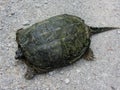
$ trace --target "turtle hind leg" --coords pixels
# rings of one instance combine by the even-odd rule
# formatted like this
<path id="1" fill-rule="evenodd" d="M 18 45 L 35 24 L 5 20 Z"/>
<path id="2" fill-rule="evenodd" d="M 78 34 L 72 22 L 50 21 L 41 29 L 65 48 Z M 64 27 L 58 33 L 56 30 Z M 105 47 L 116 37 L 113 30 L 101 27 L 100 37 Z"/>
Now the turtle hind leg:
<path id="1" fill-rule="evenodd" d="M 28 67 L 24 77 L 25 77 L 25 79 L 29 80 L 33 78 L 34 78 L 34 77 L 36 74 L 34 69 L 30 67 Z"/>
<path id="2" fill-rule="evenodd" d="M 90 47 L 85 53 L 83 56 L 84 59 L 90 61 L 91 59 L 91 61 L 95 59 L 93 58 L 95 58 L 92 50 L 91 49 Z"/>

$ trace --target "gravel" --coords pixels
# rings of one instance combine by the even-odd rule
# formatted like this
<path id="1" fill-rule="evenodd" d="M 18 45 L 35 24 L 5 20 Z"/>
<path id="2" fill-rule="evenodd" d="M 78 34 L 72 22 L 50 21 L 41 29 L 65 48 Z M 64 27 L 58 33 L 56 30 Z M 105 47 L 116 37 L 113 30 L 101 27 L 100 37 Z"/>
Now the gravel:
<path id="1" fill-rule="evenodd" d="M 23 26 L 26 26 L 30 24 L 30 21 L 24 21 L 23 24 Z"/>
<path id="2" fill-rule="evenodd" d="M 67 78 L 64 80 L 66 84 L 70 83 L 70 80 Z"/>
<path id="3" fill-rule="evenodd" d="M 24 78 L 24 74 L 26 71 L 26 65 L 21 62 L 17 62 L 14 58 L 15 54 L 15 52 L 17 49 L 17 45 L 15 39 L 16 39 L 16 35 L 15 34 L 17 30 L 21 28 L 25 28 L 35 23 L 56 15 L 65 13 L 78 16 L 85 20 L 85 24 L 92 26 L 102 26 L 119 27 L 120 25 L 120 0 L 0 0 L 0 90 L 120 90 L 120 33 L 120 29 L 99 34 L 96 35 L 91 38 L 92 44 L 91 42 L 91 47 L 94 52 L 94 54 L 96 58 L 94 61 L 86 61 L 82 59 L 74 64 L 63 68 L 58 69 L 46 74 L 38 75 L 33 79 L 31 80 L 25 80 Z"/>
<path id="4" fill-rule="evenodd" d="M 120 31 L 117 32 L 120 34 Z"/>
<path id="5" fill-rule="evenodd" d="M 2 30 L 2 27 L 0 27 L 0 30 Z"/>

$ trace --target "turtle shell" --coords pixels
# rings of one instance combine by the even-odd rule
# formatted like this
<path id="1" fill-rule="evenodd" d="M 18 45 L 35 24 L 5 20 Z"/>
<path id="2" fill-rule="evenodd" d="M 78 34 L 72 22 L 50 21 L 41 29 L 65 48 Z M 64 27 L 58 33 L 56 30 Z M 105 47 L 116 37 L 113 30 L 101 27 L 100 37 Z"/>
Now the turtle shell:
<path id="1" fill-rule="evenodd" d="M 18 30 L 16 34 L 17 37 L 16 38 L 17 42 L 21 49 L 25 57 L 28 62 L 35 66 L 38 66 L 42 68 L 50 67 L 52 68 L 65 66 L 70 64 L 80 59 L 85 52 L 89 46 L 90 42 L 89 28 L 84 22 L 81 18 L 71 15 L 64 14 L 62 15 L 54 16 L 54 17 L 47 19 L 41 22 L 35 24 L 27 28 L 22 30 Z"/>

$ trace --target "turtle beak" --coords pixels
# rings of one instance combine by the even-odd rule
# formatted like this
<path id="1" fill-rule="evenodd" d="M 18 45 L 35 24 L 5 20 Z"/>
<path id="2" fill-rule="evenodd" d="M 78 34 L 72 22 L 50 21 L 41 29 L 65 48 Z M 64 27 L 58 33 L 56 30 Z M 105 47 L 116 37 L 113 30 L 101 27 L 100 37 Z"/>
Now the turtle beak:
<path id="1" fill-rule="evenodd" d="M 15 59 L 23 59 L 24 55 L 23 57 L 23 54 L 19 48 L 16 52 Z"/>
<path id="2" fill-rule="evenodd" d="M 15 58 L 15 59 L 19 59 L 19 57 L 16 53 Z"/>
<path id="3" fill-rule="evenodd" d="M 18 50 L 16 52 L 15 59 L 20 59 L 20 55 L 21 56 Z"/>

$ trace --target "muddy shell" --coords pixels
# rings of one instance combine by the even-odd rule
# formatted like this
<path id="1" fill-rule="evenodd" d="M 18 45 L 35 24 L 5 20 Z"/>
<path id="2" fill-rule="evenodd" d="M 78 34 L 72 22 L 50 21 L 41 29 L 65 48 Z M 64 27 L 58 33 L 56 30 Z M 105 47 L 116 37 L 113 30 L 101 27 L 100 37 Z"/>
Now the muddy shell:
<path id="1" fill-rule="evenodd" d="M 89 48 L 90 42 L 90 31 L 91 31 L 90 27 L 86 25 L 82 19 L 76 16 L 64 14 L 60 15 L 58 15 L 50 18 L 38 23 L 36 23 L 33 25 L 25 29 L 19 29 L 16 34 L 16 40 L 18 44 L 18 49 L 16 52 L 16 59 L 21 59 L 27 64 L 28 68 L 27 72 L 25 75 L 25 76 L 27 79 L 31 79 L 35 74 L 48 72 L 56 68 L 62 67 L 73 63 L 83 57 L 84 58 L 88 60 L 92 60 L 93 58 L 93 53 L 91 49 Z"/>

